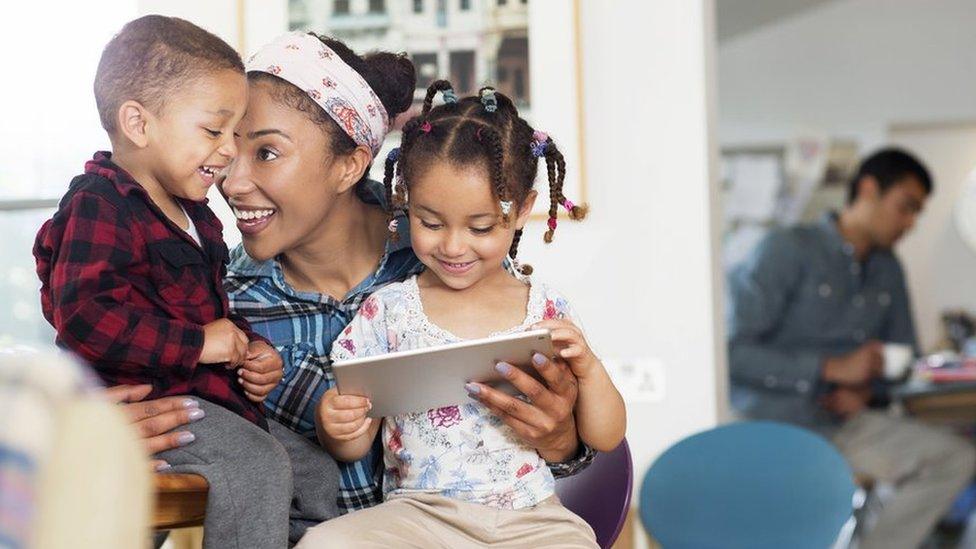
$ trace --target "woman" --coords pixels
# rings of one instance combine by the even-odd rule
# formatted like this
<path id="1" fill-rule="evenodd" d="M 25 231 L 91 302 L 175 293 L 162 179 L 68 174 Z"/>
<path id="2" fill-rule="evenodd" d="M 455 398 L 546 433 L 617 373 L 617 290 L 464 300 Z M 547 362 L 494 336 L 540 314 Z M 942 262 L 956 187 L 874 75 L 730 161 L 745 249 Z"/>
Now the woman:
<path id="1" fill-rule="evenodd" d="M 360 58 L 339 41 L 291 32 L 261 49 L 248 63 L 249 99 L 247 114 L 236 130 L 238 157 L 220 188 L 238 219 L 244 243 L 232 252 L 225 283 L 233 310 L 249 319 L 254 330 L 271 340 L 284 360 L 284 379 L 264 402 L 273 433 L 281 434 L 281 425 L 314 441 L 316 428 L 316 407 L 325 391 L 335 386 L 328 357 L 334 339 L 356 313 L 361 302 L 380 286 L 407 278 L 421 269 L 402 228 L 398 240 L 391 240 L 382 185 L 367 178 L 368 170 L 394 118 L 411 107 L 416 80 L 413 64 L 404 56 L 380 51 Z M 593 452 L 579 443 L 572 411 L 576 400 L 576 380 L 563 362 L 543 360 L 535 365 L 549 385 L 545 386 L 515 367 L 508 379 L 531 399 L 532 404 L 491 389 L 478 397 L 489 406 L 549 463 L 557 477 L 572 474 L 589 464 Z M 296 490 L 293 514 L 293 541 L 305 525 L 333 517 L 336 501 L 322 501 L 323 449 L 305 441 L 279 436 L 292 456 Z M 381 502 L 379 453 L 373 453 L 362 461 L 341 468 L 338 508 L 345 513 Z M 242 374 L 244 386 L 262 381 L 246 372 Z"/>

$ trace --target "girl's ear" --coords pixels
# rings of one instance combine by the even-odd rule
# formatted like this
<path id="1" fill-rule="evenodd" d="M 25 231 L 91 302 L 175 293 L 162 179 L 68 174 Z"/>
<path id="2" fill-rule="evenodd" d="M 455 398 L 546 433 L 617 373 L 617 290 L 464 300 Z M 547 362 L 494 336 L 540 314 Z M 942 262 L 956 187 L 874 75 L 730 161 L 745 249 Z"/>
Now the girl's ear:
<path id="1" fill-rule="evenodd" d="M 121 134 L 137 148 L 145 148 L 149 142 L 149 127 L 154 120 L 153 114 L 139 102 L 132 100 L 128 100 L 119 107 L 117 114 L 117 126 Z"/>
<path id="2" fill-rule="evenodd" d="M 338 159 L 337 167 L 340 171 L 340 182 L 337 189 L 338 193 L 343 193 L 354 187 L 355 184 L 361 179 L 372 160 L 372 155 L 370 150 L 363 145 L 359 145 L 349 154 Z"/>
<path id="3" fill-rule="evenodd" d="M 523 229 L 528 220 L 531 215 L 536 199 L 538 195 L 537 191 L 533 190 L 532 189 L 523 201 L 520 207 L 517 219 L 515 225 L 518 230 Z"/>

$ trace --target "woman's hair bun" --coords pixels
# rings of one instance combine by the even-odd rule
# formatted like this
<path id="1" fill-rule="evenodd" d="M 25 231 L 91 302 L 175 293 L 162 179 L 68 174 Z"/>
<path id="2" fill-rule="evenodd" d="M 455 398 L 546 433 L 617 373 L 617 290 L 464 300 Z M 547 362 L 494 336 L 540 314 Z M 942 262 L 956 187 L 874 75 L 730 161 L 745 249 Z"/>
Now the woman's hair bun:
<path id="1" fill-rule="evenodd" d="M 412 106 L 414 91 L 416 84 L 416 71 L 414 65 L 405 53 L 395 53 L 380 51 L 367 54 L 364 59 L 369 69 L 365 78 L 378 96 L 389 114 L 390 118 L 407 111 Z"/>

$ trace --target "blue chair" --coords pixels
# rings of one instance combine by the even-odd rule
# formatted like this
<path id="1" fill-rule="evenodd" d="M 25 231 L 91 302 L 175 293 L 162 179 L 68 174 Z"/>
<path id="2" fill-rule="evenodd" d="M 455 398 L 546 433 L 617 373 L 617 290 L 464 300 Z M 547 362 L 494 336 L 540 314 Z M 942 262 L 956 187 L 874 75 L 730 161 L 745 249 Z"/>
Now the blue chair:
<path id="1" fill-rule="evenodd" d="M 823 549 L 831 547 L 851 515 L 855 487 L 850 469 L 844 459 L 828 441 L 809 431 L 775 422 L 743 422 L 719 427 L 688 437 L 670 448 L 655 461 L 645 476 L 640 493 L 640 512 L 643 525 L 665 549 L 747 548 L 752 549 Z"/>

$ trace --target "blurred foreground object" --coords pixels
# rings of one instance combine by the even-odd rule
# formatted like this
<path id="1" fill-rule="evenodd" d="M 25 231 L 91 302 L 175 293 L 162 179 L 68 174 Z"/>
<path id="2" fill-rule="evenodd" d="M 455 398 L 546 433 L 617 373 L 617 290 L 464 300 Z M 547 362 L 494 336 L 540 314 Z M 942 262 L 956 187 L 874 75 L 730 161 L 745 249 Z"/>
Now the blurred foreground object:
<path id="1" fill-rule="evenodd" d="M 136 548 L 148 546 L 151 495 L 149 466 L 143 448 L 122 413 L 99 395 L 100 387 L 88 371 L 63 353 L 22 348 L 0 349 L 0 518 L 0 546 L 15 548 Z"/>

